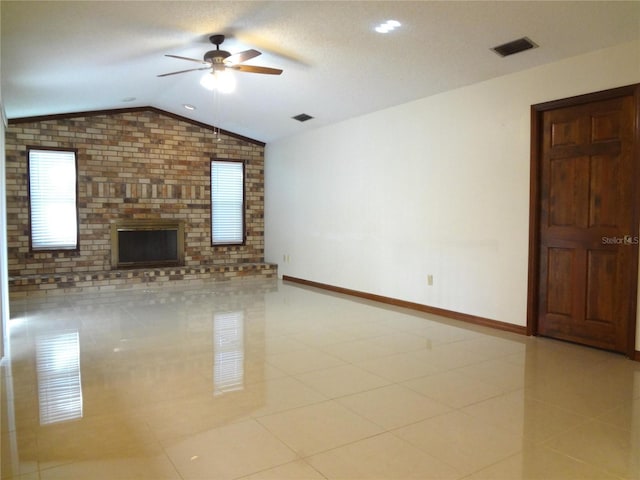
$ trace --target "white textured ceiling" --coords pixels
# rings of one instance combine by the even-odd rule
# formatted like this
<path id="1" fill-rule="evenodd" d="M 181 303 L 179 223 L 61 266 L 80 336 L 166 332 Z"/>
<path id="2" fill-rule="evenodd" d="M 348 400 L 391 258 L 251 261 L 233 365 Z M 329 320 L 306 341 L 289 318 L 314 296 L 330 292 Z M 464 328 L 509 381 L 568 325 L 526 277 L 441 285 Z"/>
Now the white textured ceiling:
<path id="1" fill-rule="evenodd" d="M 3 105 L 9 118 L 145 106 L 152 106 L 264 142 L 268 142 L 310 129 L 516 71 L 637 39 L 640 35 L 640 1 L 606 1 L 494 1 L 283 1 L 279 2 L 223 1 L 44 1 L 1 1 L 1 73 Z M 283 75 L 273 76 L 235 72 L 238 84 L 235 94 L 215 94 L 199 86 L 201 71 L 160 78 L 156 75 L 191 68 L 199 65 L 165 57 L 164 53 L 199 58 L 213 47 L 207 38 L 216 32 L 229 36 L 222 48 L 233 53 L 254 47 L 264 53 L 246 64 L 283 68 Z M 541 47 L 502 59 L 489 48 L 526 35 Z M 375 25 L 389 19 L 401 21 L 403 27 L 385 36 L 374 32 Z M 315 118 L 302 124 L 290 117 L 304 112 Z M 190 113 L 182 105 L 193 104 L 197 109 Z"/>

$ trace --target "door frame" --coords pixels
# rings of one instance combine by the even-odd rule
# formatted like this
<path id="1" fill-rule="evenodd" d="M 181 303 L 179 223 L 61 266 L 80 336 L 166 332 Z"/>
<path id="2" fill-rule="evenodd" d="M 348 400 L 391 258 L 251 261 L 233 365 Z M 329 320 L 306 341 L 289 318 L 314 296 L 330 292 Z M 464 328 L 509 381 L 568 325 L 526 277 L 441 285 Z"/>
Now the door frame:
<path id="1" fill-rule="evenodd" d="M 541 187 L 541 171 L 542 163 L 540 159 L 543 130 L 542 123 L 543 115 L 546 111 L 632 95 L 635 101 L 633 155 L 632 219 L 636 229 L 630 234 L 637 236 L 640 228 L 640 83 L 596 92 L 537 104 L 531 106 L 530 194 L 528 281 L 526 335 L 538 335 L 538 310 L 540 243 L 539 229 L 540 225 Z M 635 361 L 640 361 L 640 351 L 636 350 L 635 340 L 636 336 L 638 284 L 638 246 L 633 246 L 632 261 L 635 270 L 629 294 L 631 299 L 628 317 L 628 337 L 626 354 Z"/>

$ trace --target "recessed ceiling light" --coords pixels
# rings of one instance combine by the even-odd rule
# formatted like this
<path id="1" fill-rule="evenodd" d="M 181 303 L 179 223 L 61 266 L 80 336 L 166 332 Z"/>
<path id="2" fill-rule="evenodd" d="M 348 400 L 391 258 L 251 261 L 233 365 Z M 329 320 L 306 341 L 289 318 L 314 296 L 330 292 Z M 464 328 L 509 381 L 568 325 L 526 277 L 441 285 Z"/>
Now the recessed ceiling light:
<path id="1" fill-rule="evenodd" d="M 379 33 L 388 33 L 401 26 L 401 23 L 396 20 L 387 20 L 386 22 L 382 23 L 375 27 L 375 31 Z"/>
<path id="2" fill-rule="evenodd" d="M 184 104 L 183 107 L 186 109 L 191 111 L 196 110 L 196 107 L 192 105 L 188 104 Z"/>
<path id="3" fill-rule="evenodd" d="M 136 97 L 127 97 L 122 99 L 122 102 L 132 102 L 136 100 Z"/>

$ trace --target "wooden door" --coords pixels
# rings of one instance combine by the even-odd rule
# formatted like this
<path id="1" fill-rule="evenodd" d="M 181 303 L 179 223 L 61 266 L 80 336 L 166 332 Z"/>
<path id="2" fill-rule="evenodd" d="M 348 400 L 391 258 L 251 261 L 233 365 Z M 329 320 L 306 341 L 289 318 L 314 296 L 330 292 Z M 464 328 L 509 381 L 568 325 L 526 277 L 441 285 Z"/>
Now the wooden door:
<path id="1" fill-rule="evenodd" d="M 638 88 L 634 87 L 624 94 L 620 88 L 607 95 L 603 92 L 549 105 L 537 111 L 536 172 L 532 172 L 538 181 L 537 244 L 537 332 L 532 333 L 620 352 L 632 354 L 635 334 L 635 315 L 638 272 L 638 253 L 637 180 L 638 165 L 637 134 Z"/>

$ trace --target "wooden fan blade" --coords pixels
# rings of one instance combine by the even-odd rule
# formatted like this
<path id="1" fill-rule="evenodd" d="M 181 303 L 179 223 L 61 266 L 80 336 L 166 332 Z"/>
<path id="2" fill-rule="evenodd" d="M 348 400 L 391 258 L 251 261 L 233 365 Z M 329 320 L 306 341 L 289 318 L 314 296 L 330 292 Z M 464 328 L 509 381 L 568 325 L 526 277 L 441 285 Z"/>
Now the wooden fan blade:
<path id="1" fill-rule="evenodd" d="M 234 65 L 229 67 L 235 70 L 251 73 L 255 73 L 276 75 L 280 75 L 284 70 L 274 68 L 257 66 L 247 65 Z"/>
<path id="2" fill-rule="evenodd" d="M 207 70 L 208 70 L 212 67 L 208 66 L 207 67 L 197 68 L 179 71 L 163 74 L 157 75 L 157 77 L 164 77 L 172 75 L 184 73 L 192 71 Z"/>
<path id="3" fill-rule="evenodd" d="M 248 60 L 256 57 L 262 54 L 260 53 L 262 52 L 252 49 L 244 51 L 231 55 L 225 59 L 225 63 L 235 64 L 244 62 Z"/>
<path id="4" fill-rule="evenodd" d="M 175 55 L 165 54 L 166 57 L 168 57 L 185 60 L 199 63 L 204 64 L 206 64 L 209 63 L 202 60 L 194 59 L 192 58 L 179 56 Z"/>

